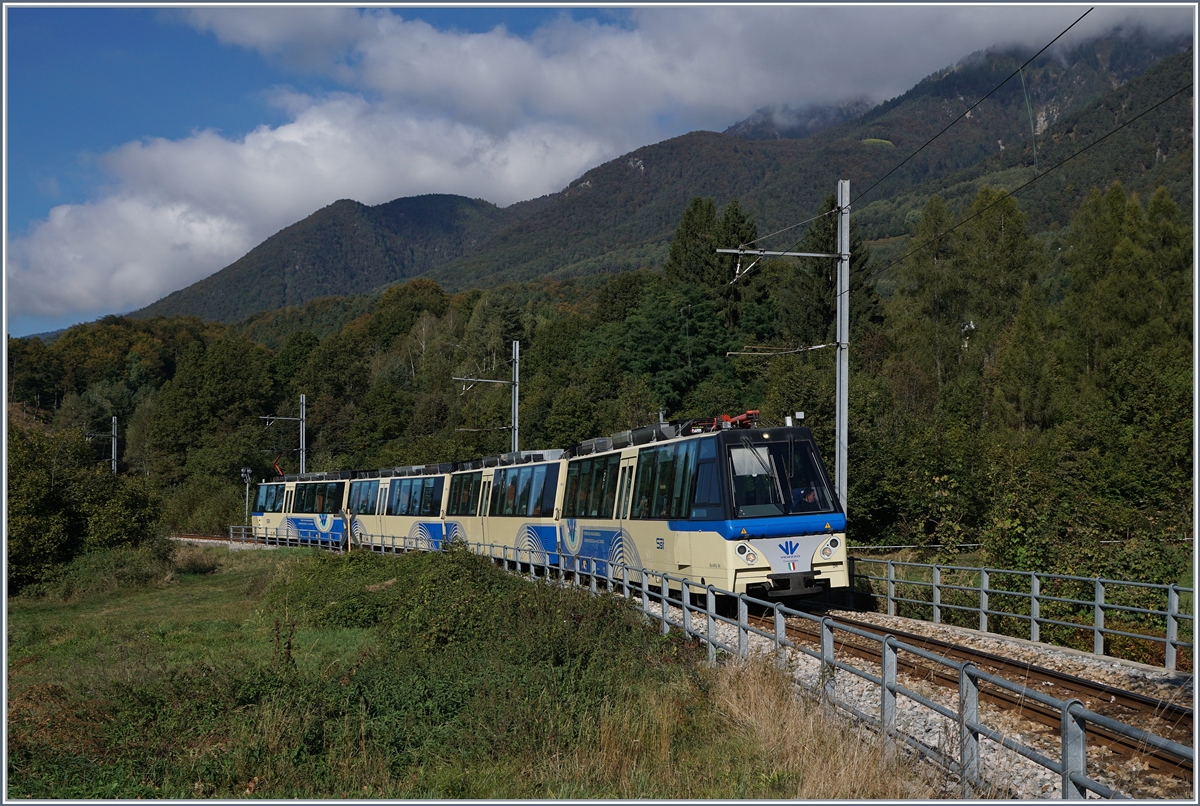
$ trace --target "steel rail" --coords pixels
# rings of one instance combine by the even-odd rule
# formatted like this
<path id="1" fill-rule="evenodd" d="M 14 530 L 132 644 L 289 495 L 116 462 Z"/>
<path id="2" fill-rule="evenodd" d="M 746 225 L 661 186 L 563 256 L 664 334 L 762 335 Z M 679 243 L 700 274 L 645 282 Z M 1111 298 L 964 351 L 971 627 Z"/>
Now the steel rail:
<path id="1" fill-rule="evenodd" d="M 1091 723 L 1088 730 L 1097 740 L 1094 746 L 1104 746 L 1120 757 L 1141 759 L 1153 771 L 1190 781 L 1194 778 L 1192 760 L 1171 752 L 1148 747 L 1143 743 L 1110 730 L 1100 724 Z M 1034 689 L 1028 689 L 1028 696 L 1021 696 L 1003 690 L 980 687 L 979 698 L 1007 711 L 1015 711 L 1036 723 L 1058 729 L 1063 718 L 1059 710 L 1039 704 L 1036 700 L 1042 695 Z M 897 659 L 898 667 L 910 675 L 920 677 L 940 686 L 957 690 L 960 684 L 959 674 L 953 670 L 931 667 L 905 656 Z M 979 657 L 973 650 L 927 638 L 844 620 L 836 619 L 851 629 L 881 635 L 890 634 L 906 642 L 911 640 L 938 648 L 939 655 L 953 649 L 960 657 Z M 872 644 L 858 644 L 839 636 L 835 641 L 835 649 L 875 663 L 881 663 L 880 650 Z M 789 635 L 811 643 L 820 643 L 819 628 L 800 619 L 788 624 Z M 1001 664 L 1007 669 L 1014 669 L 1023 674 L 1038 667 L 1008 661 Z M 1191 709 L 1181 709 L 1187 712 L 1188 735 L 1190 739 Z M 1176 705 L 1146 698 L 1163 706 L 1178 709 Z M 1140 696 L 1130 692 L 1123 692 L 1135 699 Z M 1103 687 L 1113 692 L 1110 696 L 1115 696 L 1116 689 Z M 1089 695 L 1103 700 L 1100 693 Z M 1050 670 L 1043 670 L 1052 675 L 1057 674 Z M 1090 682 L 1074 678 L 1084 684 Z M 984 660 L 991 666 L 992 660 Z"/>

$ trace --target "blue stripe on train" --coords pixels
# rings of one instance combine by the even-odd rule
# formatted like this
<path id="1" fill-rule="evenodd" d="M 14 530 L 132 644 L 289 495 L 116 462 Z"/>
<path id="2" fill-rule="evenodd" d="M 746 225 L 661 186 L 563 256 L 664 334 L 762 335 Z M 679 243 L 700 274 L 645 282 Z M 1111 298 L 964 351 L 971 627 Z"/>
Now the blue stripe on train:
<path id="1" fill-rule="evenodd" d="M 844 513 L 827 513 L 823 514 L 794 515 L 732 520 L 697 521 L 675 520 L 668 521 L 668 529 L 677 532 L 716 532 L 727 540 L 780 537 L 841 532 L 847 527 Z"/>

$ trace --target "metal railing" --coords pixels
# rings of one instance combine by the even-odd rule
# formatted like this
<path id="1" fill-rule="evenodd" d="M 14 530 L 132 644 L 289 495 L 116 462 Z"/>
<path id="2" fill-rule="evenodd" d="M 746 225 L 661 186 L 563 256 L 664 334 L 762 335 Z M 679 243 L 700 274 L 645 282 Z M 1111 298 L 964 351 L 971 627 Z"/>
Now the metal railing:
<path id="1" fill-rule="evenodd" d="M 769 647 L 780 667 L 787 668 L 789 650 L 818 662 L 817 685 L 801 684 L 811 693 L 878 730 L 888 744 L 899 741 L 958 776 L 968 797 L 985 784 L 981 759 L 981 740 L 988 740 L 1060 776 L 1062 798 L 1083 799 L 1089 792 L 1104 798 L 1127 797 L 1087 775 L 1087 725 L 1102 726 L 1145 747 L 1164 751 L 1193 764 L 1194 749 L 1090 711 L 1078 699 L 1060 700 L 977 669 L 972 663 L 956 661 L 903 642 L 888 634 L 882 637 L 821 617 L 668 574 L 589 558 L 495 544 L 458 542 L 459 546 L 525 577 L 583 588 L 592 594 L 611 593 L 627 599 L 667 636 L 673 628 L 705 644 L 710 662 L 721 652 L 746 658 L 752 654 L 752 641 Z M 1039 703 L 1061 713 L 1057 760 L 984 723 L 979 708 L 979 687 L 982 682 Z M 944 705 L 901 683 L 898 676 L 901 654 L 914 656 L 958 672 L 957 708 Z M 901 697 L 937 714 L 957 727 L 956 750 L 938 748 L 901 731 L 897 717 Z M 840 660 L 835 653 L 835 634 L 840 632 L 880 644 L 881 658 L 878 675 Z M 873 714 L 837 698 L 835 682 L 839 671 L 867 681 L 879 689 L 878 709 Z M 446 550 L 455 543 L 449 540 L 388 537 L 371 539 L 361 548 L 395 554 L 416 550 Z M 305 545 L 341 551 L 346 546 L 255 532 L 249 527 L 230 527 L 230 542 L 270 545 Z M 786 618 L 802 619 L 819 627 L 819 650 L 801 646 L 787 637 Z M 772 615 L 770 630 L 751 624 L 748 613 L 752 606 Z M 718 596 L 736 601 L 736 617 L 718 613 Z M 728 624 L 737 638 L 721 640 L 719 626 Z"/>
<path id="2" fill-rule="evenodd" d="M 963 614 L 976 629 L 1046 643 L 1063 643 L 1043 633 L 1043 627 L 1057 627 L 1068 635 L 1091 634 L 1091 653 L 1106 655 L 1106 640 L 1115 636 L 1163 645 L 1163 668 L 1176 670 L 1181 650 L 1193 650 L 1194 612 L 1194 589 L 1177 586 L 1012 570 L 917 563 L 852 557 L 850 575 L 852 589 L 886 604 L 886 613 L 942 624 L 947 613 Z M 1025 625 L 1023 637 L 990 629 L 994 620 Z M 1105 623 L 1108 613 L 1116 614 L 1124 630 Z M 862 572 L 864 566 L 882 569 L 882 576 Z M 1079 592 L 1084 590 L 1091 596 L 1081 599 Z M 898 605 L 908 605 L 899 614 Z M 1133 627 L 1151 631 L 1133 632 Z M 1152 602 L 1158 606 L 1138 606 Z"/>

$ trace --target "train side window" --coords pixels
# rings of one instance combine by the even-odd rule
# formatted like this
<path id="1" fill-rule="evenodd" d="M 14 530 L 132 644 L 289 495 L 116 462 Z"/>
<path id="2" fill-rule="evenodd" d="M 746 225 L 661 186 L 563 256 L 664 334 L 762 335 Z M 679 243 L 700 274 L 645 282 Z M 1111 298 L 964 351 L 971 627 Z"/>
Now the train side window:
<path id="1" fill-rule="evenodd" d="M 565 495 L 563 505 L 563 517 L 574 518 L 576 514 L 575 501 L 579 484 L 580 466 L 578 463 L 569 463 L 567 473 Z"/>
<path id="2" fill-rule="evenodd" d="M 717 518 L 723 517 L 722 478 L 719 472 L 716 439 L 712 438 L 698 439 L 697 459 L 694 475 L 694 484 L 689 516 L 694 519 Z"/>
<path id="3" fill-rule="evenodd" d="M 599 516 L 612 519 L 616 502 L 620 459 L 620 454 L 614 454 L 608 458 L 604 473 L 605 481 L 603 493 L 603 500 L 599 512 Z"/>
<path id="4" fill-rule="evenodd" d="M 546 465 L 546 474 L 541 502 L 542 517 L 553 517 L 558 484 L 559 464 Z"/>
<path id="5" fill-rule="evenodd" d="M 348 509 L 351 513 L 357 513 L 359 504 L 365 490 L 365 483 L 361 482 L 352 482 L 351 485 Z"/>
<path id="6" fill-rule="evenodd" d="M 655 466 L 655 478 L 650 518 L 664 519 L 669 516 L 670 497 L 675 473 L 675 457 L 671 445 L 661 446 L 657 451 Z"/>
<path id="7" fill-rule="evenodd" d="M 513 514 L 527 516 L 529 512 L 529 507 L 533 469 L 530 465 L 520 468 L 518 484 L 516 505 Z"/>
<path id="8" fill-rule="evenodd" d="M 327 494 L 323 514 L 337 514 L 342 508 L 345 497 L 345 482 L 327 483 Z"/>
<path id="9" fill-rule="evenodd" d="M 500 516 L 503 502 L 503 497 L 504 483 L 506 471 L 499 469 L 493 472 L 493 477 L 490 491 L 489 514 L 493 516 Z"/>
<path id="10" fill-rule="evenodd" d="M 630 487 L 630 468 L 621 468 L 618 492 L 617 512 L 614 516 L 618 519 L 623 518 L 628 500 Z"/>
<path id="11" fill-rule="evenodd" d="M 651 509 L 651 497 L 653 492 L 656 451 L 656 448 L 644 448 L 639 451 L 637 464 L 636 483 L 634 488 L 633 511 L 631 517 L 639 519 L 649 518 Z"/>
<path id="12" fill-rule="evenodd" d="M 532 517 L 543 517 L 543 499 L 547 465 L 539 465 L 532 468 L 532 472 L 529 497 L 529 503 L 528 514 Z"/>
<path id="13" fill-rule="evenodd" d="M 469 475 L 469 483 L 464 483 L 464 487 L 468 487 L 467 502 L 467 508 L 461 513 L 469 516 L 473 516 L 477 515 L 478 509 L 477 509 L 482 478 L 482 471 Z"/>
<path id="14" fill-rule="evenodd" d="M 441 511 L 443 478 L 435 477 L 424 478 L 421 485 L 419 514 L 423 516 L 440 515 Z M 411 511 L 410 514 L 417 514 Z"/>
<path id="15" fill-rule="evenodd" d="M 690 440 L 685 442 L 677 443 L 675 447 L 676 470 L 672 493 L 672 499 L 670 511 L 670 517 L 674 519 L 688 518 L 691 493 L 691 481 L 696 461 L 697 447 L 696 440 Z"/>

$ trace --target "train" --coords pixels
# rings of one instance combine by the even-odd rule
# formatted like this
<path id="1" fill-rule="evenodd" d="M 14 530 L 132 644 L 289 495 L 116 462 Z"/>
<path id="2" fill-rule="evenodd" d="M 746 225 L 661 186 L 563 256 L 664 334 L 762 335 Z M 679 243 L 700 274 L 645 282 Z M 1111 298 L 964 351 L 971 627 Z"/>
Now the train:
<path id="1" fill-rule="evenodd" d="M 290 543 L 348 547 L 352 549 L 439 548 L 449 540 L 513 548 L 523 560 L 539 565 L 582 567 L 605 576 L 608 565 L 646 570 L 767 599 L 782 599 L 849 587 L 845 512 L 832 487 L 810 429 L 804 426 L 762 427 L 755 410 L 741 415 L 659 423 L 579 443 L 567 449 L 515 452 L 465 461 L 373 470 L 281 475 L 258 485 L 252 516 L 254 534 Z"/>

